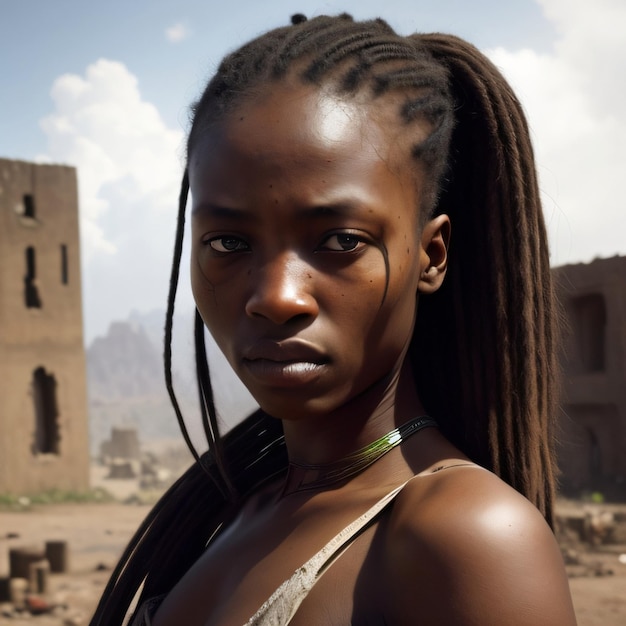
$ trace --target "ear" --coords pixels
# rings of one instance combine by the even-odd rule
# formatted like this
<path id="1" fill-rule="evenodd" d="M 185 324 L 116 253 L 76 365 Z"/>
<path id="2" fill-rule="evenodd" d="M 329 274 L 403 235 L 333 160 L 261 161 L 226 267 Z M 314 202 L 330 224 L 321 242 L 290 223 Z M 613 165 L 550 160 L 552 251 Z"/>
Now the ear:
<path id="1" fill-rule="evenodd" d="M 451 226 L 449 217 L 444 214 L 438 216 L 427 222 L 422 231 L 420 257 L 420 276 L 418 284 L 418 293 L 429 294 L 438 290 L 442 283 L 446 273 Z"/>

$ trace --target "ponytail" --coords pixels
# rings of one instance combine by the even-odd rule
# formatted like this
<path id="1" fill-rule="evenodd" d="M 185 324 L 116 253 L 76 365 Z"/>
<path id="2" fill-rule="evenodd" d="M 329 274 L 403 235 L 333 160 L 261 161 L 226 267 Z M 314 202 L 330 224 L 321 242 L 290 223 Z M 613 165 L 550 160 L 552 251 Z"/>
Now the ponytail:
<path id="1" fill-rule="evenodd" d="M 557 407 L 556 323 L 546 235 L 529 132 L 522 108 L 505 79 L 484 55 L 467 42 L 452 36 L 436 34 L 416 36 L 434 58 L 448 69 L 453 97 L 456 101 L 456 124 L 450 148 L 448 175 L 442 189 L 437 211 L 450 215 L 452 226 L 448 275 L 441 291 L 420 300 L 412 353 L 422 396 L 428 410 L 439 419 L 447 436 L 475 460 L 496 473 L 534 503 L 551 521 L 555 471 L 553 433 Z M 419 357 L 425 354 L 438 356 L 427 360 Z"/>

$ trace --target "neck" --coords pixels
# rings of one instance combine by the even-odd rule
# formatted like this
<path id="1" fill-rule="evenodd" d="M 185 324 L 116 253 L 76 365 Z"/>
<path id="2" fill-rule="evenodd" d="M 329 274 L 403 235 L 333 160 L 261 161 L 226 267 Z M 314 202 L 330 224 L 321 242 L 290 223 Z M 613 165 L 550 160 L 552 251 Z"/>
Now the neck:
<path id="1" fill-rule="evenodd" d="M 340 460 L 369 444 L 415 417 L 425 413 L 415 389 L 410 365 L 406 362 L 399 371 L 394 371 L 386 380 L 380 381 L 361 394 L 331 413 L 322 415 L 314 415 L 296 420 L 283 420 L 285 439 L 290 462 L 300 465 L 323 465 Z"/>

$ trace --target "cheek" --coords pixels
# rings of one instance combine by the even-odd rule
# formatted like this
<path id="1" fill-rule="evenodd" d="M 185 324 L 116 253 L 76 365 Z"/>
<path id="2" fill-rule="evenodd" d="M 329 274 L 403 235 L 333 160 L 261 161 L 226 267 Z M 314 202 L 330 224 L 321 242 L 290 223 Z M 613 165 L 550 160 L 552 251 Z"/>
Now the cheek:
<path id="1" fill-rule="evenodd" d="M 353 359 L 361 359 L 369 369 L 378 371 L 392 368 L 401 356 L 411 339 L 416 315 L 416 301 L 417 279 L 409 267 L 395 268 L 392 265 L 387 293 L 383 302 L 383 281 L 378 281 L 378 284 L 362 294 L 362 305 L 345 310 L 345 338 L 349 337 L 353 344 Z"/>
<path id="2" fill-rule="evenodd" d="M 190 274 L 192 292 L 196 306 L 207 328 L 223 352 L 228 351 L 223 339 L 233 334 L 229 330 L 229 322 L 233 320 L 233 315 L 228 312 L 232 310 L 232 305 L 228 300 L 228 295 L 210 282 L 203 273 L 194 256 L 192 255 Z"/>
<path id="3" fill-rule="evenodd" d="M 215 301 L 215 290 L 213 286 L 203 274 L 197 260 L 197 257 L 192 249 L 190 267 L 190 275 L 192 292 L 196 305 L 206 322 L 205 316 L 207 309 L 207 304 Z"/>
<path id="4" fill-rule="evenodd" d="M 412 295 L 412 291 L 407 291 L 401 299 L 388 300 L 382 308 L 377 323 L 373 329 L 373 335 L 379 338 L 378 343 L 381 351 L 388 352 L 398 355 L 406 346 L 411 337 L 414 327 L 416 312 L 416 298 Z"/>
<path id="5" fill-rule="evenodd" d="M 412 335 L 416 316 L 419 269 L 415 255 L 411 253 L 406 256 L 406 248 L 404 258 L 398 256 L 390 258 L 388 291 L 379 312 L 376 326 L 374 332 L 378 334 L 381 344 L 396 352 L 405 348 Z"/>

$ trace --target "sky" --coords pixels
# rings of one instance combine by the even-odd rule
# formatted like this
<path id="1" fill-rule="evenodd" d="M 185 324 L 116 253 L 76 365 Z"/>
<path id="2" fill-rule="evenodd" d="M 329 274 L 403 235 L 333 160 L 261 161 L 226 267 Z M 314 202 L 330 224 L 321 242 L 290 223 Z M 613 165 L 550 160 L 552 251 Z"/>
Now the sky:
<path id="1" fill-rule="evenodd" d="M 622 0 L 441 0 L 343 0 L 273 0 L 267 3 L 254 0 L 132 0 L 109 0 L 104 4 L 73 0 L 0 0 L 0 157 L 73 165 L 78 167 L 84 312 L 86 343 L 105 333 L 112 320 L 126 319 L 132 310 L 142 313 L 165 307 L 179 186 L 184 163 L 184 139 L 188 126 L 188 110 L 224 54 L 265 30 L 288 23 L 290 15 L 300 11 L 310 17 L 347 11 L 358 18 L 383 17 L 401 33 L 437 31 L 454 33 L 474 43 L 496 63 L 516 90 L 526 111 L 533 136 L 551 248 L 552 266 L 626 254 L 626 217 L 621 182 L 625 175 L 626 101 L 626 2 Z M 182 311 L 193 307 L 184 267 L 179 305 Z"/>

